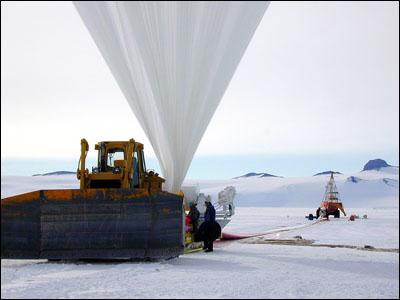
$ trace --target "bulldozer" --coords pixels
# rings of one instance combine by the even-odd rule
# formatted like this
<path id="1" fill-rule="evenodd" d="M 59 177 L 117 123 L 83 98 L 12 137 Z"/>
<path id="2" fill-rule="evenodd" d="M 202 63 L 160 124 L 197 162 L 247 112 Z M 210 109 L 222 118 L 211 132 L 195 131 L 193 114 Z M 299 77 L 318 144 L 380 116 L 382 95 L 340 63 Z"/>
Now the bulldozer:
<path id="1" fill-rule="evenodd" d="M 1 259 L 47 259 L 51 260 L 82 259 L 166 259 L 176 257 L 184 253 L 185 241 L 184 219 L 185 209 L 182 196 L 164 191 L 161 185 L 166 181 L 151 169 L 147 171 L 142 144 L 132 139 L 128 141 L 104 141 L 96 144 L 94 149 L 98 151 L 97 167 L 92 167 L 92 173 L 86 167 L 86 159 L 89 149 L 88 141 L 81 139 L 81 152 L 76 176 L 80 182 L 80 189 L 41 190 L 1 199 Z"/>

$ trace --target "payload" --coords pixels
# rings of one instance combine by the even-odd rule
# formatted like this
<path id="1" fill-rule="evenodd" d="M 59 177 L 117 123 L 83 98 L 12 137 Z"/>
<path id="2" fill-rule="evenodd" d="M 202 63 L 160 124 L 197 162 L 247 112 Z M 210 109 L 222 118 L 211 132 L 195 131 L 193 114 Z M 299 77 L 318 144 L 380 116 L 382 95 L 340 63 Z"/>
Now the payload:
<path id="1" fill-rule="evenodd" d="M 317 209 L 316 214 L 317 218 L 322 217 L 328 218 L 330 214 L 336 218 L 340 218 L 340 210 L 346 216 L 342 203 L 339 197 L 339 193 L 333 176 L 333 172 L 331 172 L 330 180 L 327 184 L 323 200 L 320 207 Z"/>

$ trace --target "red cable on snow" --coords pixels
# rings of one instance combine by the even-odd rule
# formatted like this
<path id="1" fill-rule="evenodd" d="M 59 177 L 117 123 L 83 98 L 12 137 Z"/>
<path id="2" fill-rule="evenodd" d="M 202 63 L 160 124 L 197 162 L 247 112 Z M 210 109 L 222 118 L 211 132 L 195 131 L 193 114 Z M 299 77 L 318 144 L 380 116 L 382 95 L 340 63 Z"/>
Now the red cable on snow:
<path id="1" fill-rule="evenodd" d="M 321 222 L 328 221 L 328 220 L 329 219 L 325 218 L 316 221 L 311 224 L 307 224 L 306 226 L 296 227 L 294 227 L 282 229 L 271 230 L 267 232 L 261 233 L 230 233 L 224 232 L 223 231 L 221 240 L 228 240 L 241 239 L 259 236 L 280 232 L 293 230 L 302 228 L 304 227 L 313 225 Z"/>

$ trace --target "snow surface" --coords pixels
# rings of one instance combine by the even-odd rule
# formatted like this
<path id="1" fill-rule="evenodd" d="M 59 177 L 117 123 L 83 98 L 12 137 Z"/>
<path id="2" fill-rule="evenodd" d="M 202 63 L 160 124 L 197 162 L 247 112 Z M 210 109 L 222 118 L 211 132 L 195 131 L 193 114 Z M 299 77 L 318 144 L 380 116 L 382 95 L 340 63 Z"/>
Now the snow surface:
<path id="1" fill-rule="evenodd" d="M 234 185 L 238 192 L 236 213 L 223 231 L 231 233 L 264 233 L 265 235 L 241 240 L 216 242 L 212 253 L 199 252 L 185 255 L 169 260 L 153 262 L 49 262 L 45 260 L 1 260 L 1 298 L 218 298 L 399 298 L 399 219 L 398 168 L 387 168 L 387 172 L 379 171 L 366 171 L 353 174 L 335 176 L 347 216 L 318 223 L 304 217 L 313 212 L 322 200 L 325 185 L 330 176 L 318 176 L 299 178 L 276 178 L 272 177 L 201 181 L 187 180 L 187 184 L 200 183 L 201 192 L 215 195 L 227 185 Z M 1 198 L 40 189 L 79 188 L 79 183 L 74 175 L 25 177 L 2 176 L 1 187 Z M 315 240 L 312 244 L 301 246 L 295 236 L 301 236 L 303 240 Z M 356 183 L 347 181 L 348 176 L 354 176 L 363 180 Z M 348 221 L 351 214 L 359 215 L 359 219 Z M 365 249 L 365 245 L 373 246 L 375 251 Z M 283 244 L 287 240 L 294 241 L 292 245 Z M 270 244 L 270 240 L 277 240 L 279 244 Z M 390 178 L 390 185 L 383 181 Z"/>

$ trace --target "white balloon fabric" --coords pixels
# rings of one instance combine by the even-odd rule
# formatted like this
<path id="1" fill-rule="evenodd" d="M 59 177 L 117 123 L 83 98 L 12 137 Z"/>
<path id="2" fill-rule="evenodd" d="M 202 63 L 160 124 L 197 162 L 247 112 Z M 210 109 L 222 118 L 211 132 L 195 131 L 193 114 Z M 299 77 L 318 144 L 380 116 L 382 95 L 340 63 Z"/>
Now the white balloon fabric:
<path id="1" fill-rule="evenodd" d="M 171 192 L 178 192 L 202 137 L 252 37 L 270 2 L 237 1 L 232 2 L 218 1 L 203 2 L 169 1 L 152 2 L 144 1 L 74 1 L 75 6 L 113 74 L 134 113 L 150 141 L 159 161 L 166 184 L 166 189 Z"/>

